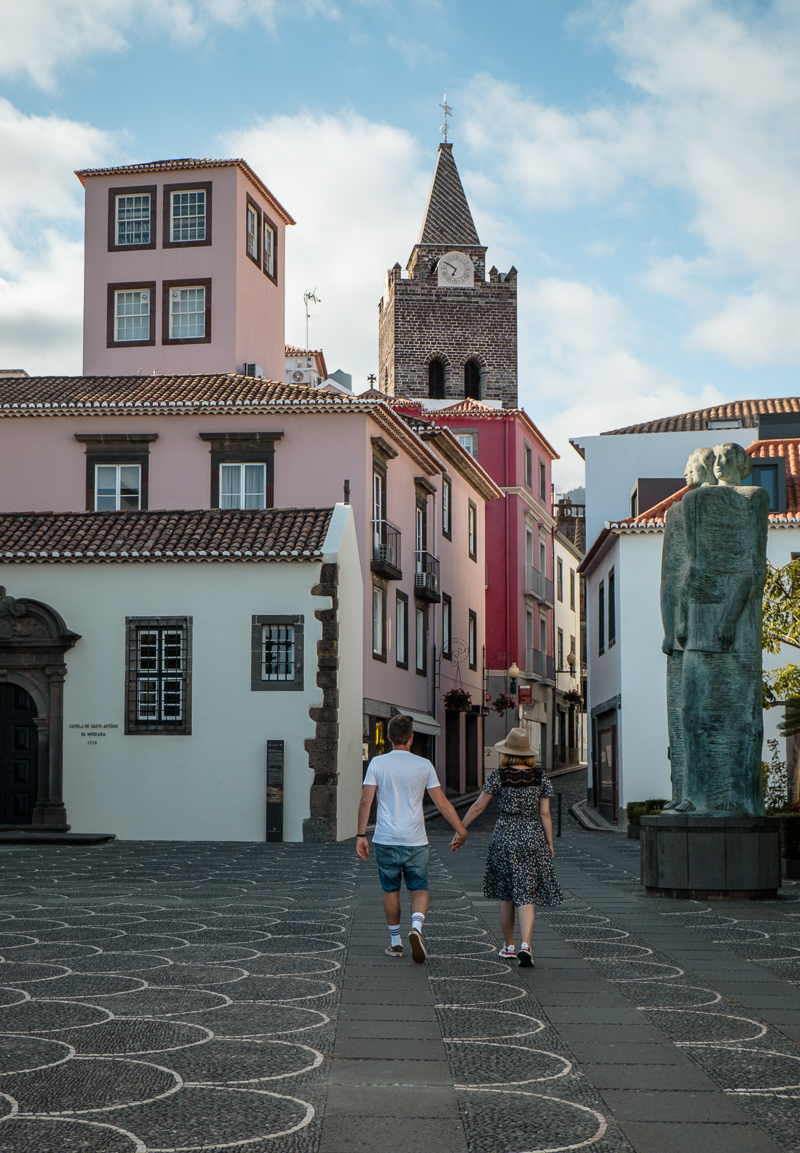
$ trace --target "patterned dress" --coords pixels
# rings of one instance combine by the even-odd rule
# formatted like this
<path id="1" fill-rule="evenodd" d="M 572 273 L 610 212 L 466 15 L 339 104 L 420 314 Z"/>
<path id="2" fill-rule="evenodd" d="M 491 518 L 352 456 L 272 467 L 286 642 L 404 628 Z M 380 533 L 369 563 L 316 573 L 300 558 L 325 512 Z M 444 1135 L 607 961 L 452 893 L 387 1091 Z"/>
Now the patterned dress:
<path id="1" fill-rule="evenodd" d="M 516 906 L 527 904 L 550 906 L 562 903 L 563 897 L 554 869 L 539 816 L 539 799 L 554 797 L 553 787 L 545 772 L 511 768 L 495 770 L 483 786 L 483 791 L 499 797 L 500 811 L 489 846 L 484 881 L 484 894 L 487 899 L 513 901 Z"/>

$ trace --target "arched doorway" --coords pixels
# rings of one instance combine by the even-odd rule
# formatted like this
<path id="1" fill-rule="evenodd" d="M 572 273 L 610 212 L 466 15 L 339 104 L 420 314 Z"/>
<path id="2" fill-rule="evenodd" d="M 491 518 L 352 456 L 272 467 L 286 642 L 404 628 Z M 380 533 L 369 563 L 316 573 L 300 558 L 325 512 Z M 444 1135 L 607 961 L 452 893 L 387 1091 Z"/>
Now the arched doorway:
<path id="1" fill-rule="evenodd" d="M 428 385 L 429 399 L 445 399 L 445 388 L 444 365 L 442 361 L 438 359 L 434 359 L 429 362 L 428 371 L 429 380 Z"/>
<path id="2" fill-rule="evenodd" d="M 23 687 L 10 683 L 0 683 L 0 824 L 19 825 L 31 824 L 37 796 L 38 770 L 38 733 L 35 719 L 37 712 L 34 700 Z"/>
<path id="3" fill-rule="evenodd" d="M 481 373 L 480 366 L 477 361 L 471 359 L 466 362 L 464 368 L 464 392 L 465 398 L 470 398 L 476 400 L 481 400 Z"/>

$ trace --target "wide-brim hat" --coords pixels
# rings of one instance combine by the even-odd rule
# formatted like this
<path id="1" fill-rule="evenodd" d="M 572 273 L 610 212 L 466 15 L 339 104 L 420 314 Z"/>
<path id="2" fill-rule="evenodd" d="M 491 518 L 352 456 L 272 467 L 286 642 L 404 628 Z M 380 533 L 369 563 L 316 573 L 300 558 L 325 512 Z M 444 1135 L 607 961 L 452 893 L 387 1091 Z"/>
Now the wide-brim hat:
<path id="1" fill-rule="evenodd" d="M 513 756 L 524 757 L 532 757 L 536 755 L 536 750 L 531 746 L 528 731 L 522 728 L 516 727 L 511 729 L 504 740 L 495 744 L 495 748 L 501 753 Z"/>

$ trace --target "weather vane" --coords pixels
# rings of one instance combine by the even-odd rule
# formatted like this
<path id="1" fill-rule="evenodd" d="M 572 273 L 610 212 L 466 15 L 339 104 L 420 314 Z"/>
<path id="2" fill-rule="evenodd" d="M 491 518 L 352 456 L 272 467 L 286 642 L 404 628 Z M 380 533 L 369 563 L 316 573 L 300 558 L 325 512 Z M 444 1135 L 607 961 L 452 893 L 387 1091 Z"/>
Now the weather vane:
<path id="1" fill-rule="evenodd" d="M 440 129 L 443 134 L 443 139 L 446 144 L 448 140 L 448 117 L 452 115 L 453 109 L 448 105 L 446 95 L 444 95 L 443 103 L 439 105 L 442 109 L 444 114 L 444 121 Z"/>

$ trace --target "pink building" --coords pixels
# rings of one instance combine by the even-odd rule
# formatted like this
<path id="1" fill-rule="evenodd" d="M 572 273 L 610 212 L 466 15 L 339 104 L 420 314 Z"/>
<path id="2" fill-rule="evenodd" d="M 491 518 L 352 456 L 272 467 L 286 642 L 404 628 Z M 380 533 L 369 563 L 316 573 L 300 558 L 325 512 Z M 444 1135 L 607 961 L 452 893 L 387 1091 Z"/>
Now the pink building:
<path id="1" fill-rule="evenodd" d="M 84 374 L 95 376 L 124 376 L 234 372 L 283 380 L 284 373 L 284 233 L 294 221 L 244 160 L 201 160 L 183 159 L 77 172 L 85 188 Z"/>

